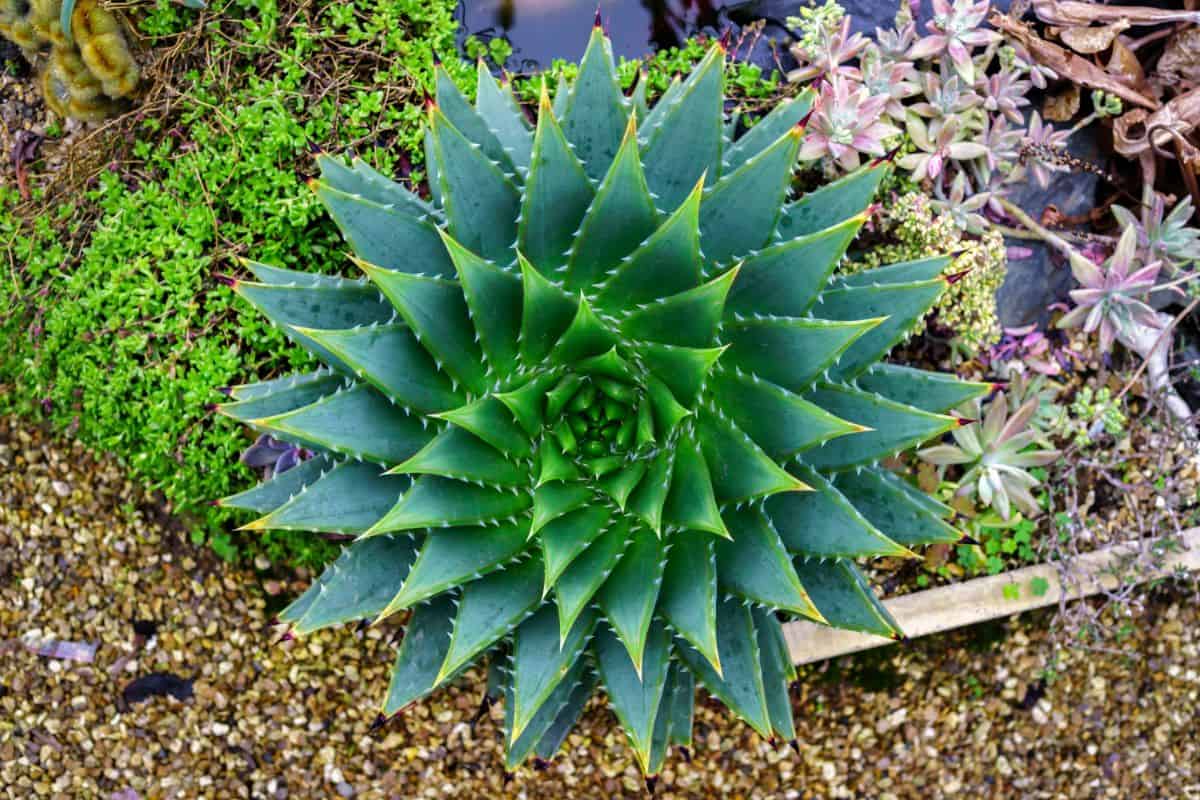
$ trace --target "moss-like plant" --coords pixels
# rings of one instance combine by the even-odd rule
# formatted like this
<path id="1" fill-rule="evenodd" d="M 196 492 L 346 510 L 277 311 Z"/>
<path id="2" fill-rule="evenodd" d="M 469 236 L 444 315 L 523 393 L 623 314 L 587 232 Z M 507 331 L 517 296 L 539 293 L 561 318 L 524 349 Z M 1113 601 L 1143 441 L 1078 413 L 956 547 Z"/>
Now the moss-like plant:
<path id="1" fill-rule="evenodd" d="M 389 716 L 448 682 L 482 656 L 490 656 L 490 692 L 504 698 L 508 764 L 555 753 L 597 683 L 601 681 L 645 772 L 657 772 L 670 744 L 690 742 L 695 678 L 763 736 L 794 736 L 786 685 L 793 673 L 779 618 L 792 616 L 893 637 L 899 632 L 854 562 L 860 557 L 909 555 L 913 546 L 961 538 L 944 520 L 949 511 L 878 465 L 879 460 L 958 425 L 946 412 L 988 387 L 878 362 L 942 293 L 946 258 L 934 258 L 831 278 L 887 166 L 876 165 L 789 203 L 789 190 L 810 96 L 784 102 L 741 136 L 723 120 L 723 49 L 715 45 L 686 80 L 677 81 L 654 107 L 618 89 L 609 44 L 597 28 L 574 83 L 542 94 L 533 128 L 509 92 L 481 67 L 473 107 L 441 73 L 425 136 L 432 200 L 424 200 L 361 163 L 322 158 L 316 190 L 345 235 L 366 277 L 352 281 L 248 263 L 257 280 L 234 282 L 236 291 L 326 363 L 327 369 L 234 389 L 225 414 L 319 455 L 222 504 L 265 514 L 246 528 L 329 531 L 358 538 L 280 618 L 298 635 L 350 620 L 409 615 L 382 713 Z"/>

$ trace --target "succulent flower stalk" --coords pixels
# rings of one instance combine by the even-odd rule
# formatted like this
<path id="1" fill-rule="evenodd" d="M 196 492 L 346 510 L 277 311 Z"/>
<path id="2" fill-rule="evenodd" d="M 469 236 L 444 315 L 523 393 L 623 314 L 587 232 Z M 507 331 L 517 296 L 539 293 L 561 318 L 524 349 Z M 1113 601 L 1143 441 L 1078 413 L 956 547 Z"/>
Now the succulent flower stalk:
<path id="1" fill-rule="evenodd" d="M 736 140 L 723 120 L 723 49 L 718 45 L 652 108 L 619 92 L 609 43 L 597 27 L 575 80 L 552 101 L 544 89 L 532 129 L 510 91 L 480 67 L 476 103 L 469 104 L 443 71 L 428 111 L 426 145 L 431 197 L 428 202 L 361 163 L 323 157 L 316 191 L 345 235 L 364 278 L 337 278 L 246 263 L 255 280 L 235 282 L 235 290 L 327 365 L 318 371 L 235 388 L 223 413 L 279 440 L 314 451 L 314 457 L 221 504 L 259 513 L 247 528 L 351 533 L 357 539 L 279 619 L 298 635 L 351 620 L 409 616 L 381 714 L 389 717 L 486 658 L 490 697 L 504 698 L 507 765 L 554 754 L 596 686 L 601 683 L 644 772 L 657 773 L 671 744 L 690 743 L 695 680 L 765 737 L 795 736 L 786 686 L 793 673 L 780 622 L 792 616 L 893 637 L 897 625 L 871 591 L 855 559 L 907 555 L 922 543 L 959 541 L 946 509 L 885 469 L 879 461 L 960 424 L 945 412 L 988 388 L 879 361 L 942 294 L 946 258 L 932 258 L 831 278 L 888 166 L 869 167 L 793 201 L 788 195 L 811 96 L 785 101 Z"/>

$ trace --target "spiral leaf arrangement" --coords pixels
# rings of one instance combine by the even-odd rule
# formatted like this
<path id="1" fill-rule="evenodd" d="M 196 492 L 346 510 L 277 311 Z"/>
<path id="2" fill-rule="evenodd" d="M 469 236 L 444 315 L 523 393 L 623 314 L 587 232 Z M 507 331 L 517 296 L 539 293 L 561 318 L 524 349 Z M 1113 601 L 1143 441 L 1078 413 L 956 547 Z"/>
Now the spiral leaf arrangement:
<path id="1" fill-rule="evenodd" d="M 246 528 L 336 532 L 357 538 L 280 618 L 297 635 L 347 621 L 409 614 L 382 713 L 390 716 L 489 657 L 489 695 L 504 700 L 508 766 L 554 754 L 600 682 L 645 773 L 657 773 L 670 745 L 690 743 L 695 678 L 763 736 L 794 737 L 786 683 L 794 676 L 779 617 L 797 616 L 840 627 L 897 637 L 897 626 L 867 585 L 856 558 L 911 555 L 913 546 L 962 538 L 944 521 L 950 511 L 878 465 L 879 460 L 952 428 L 958 420 L 943 414 L 988 387 L 877 361 L 910 330 L 945 288 L 943 257 L 832 277 L 887 166 L 879 163 L 790 202 L 791 177 L 811 100 L 808 93 L 783 103 L 742 135 L 723 116 L 723 48 L 715 44 L 688 78 L 674 82 L 655 106 L 620 92 L 608 41 L 597 26 L 574 83 L 543 91 L 533 127 L 508 90 L 481 67 L 473 106 L 441 71 L 425 134 L 431 202 L 367 167 L 323 157 L 316 191 L 345 235 L 366 278 L 351 281 L 248 263 L 256 282 L 234 282 L 236 291 L 328 366 L 315 372 L 232 389 L 223 413 L 318 455 L 223 504 L 265 514 Z"/>

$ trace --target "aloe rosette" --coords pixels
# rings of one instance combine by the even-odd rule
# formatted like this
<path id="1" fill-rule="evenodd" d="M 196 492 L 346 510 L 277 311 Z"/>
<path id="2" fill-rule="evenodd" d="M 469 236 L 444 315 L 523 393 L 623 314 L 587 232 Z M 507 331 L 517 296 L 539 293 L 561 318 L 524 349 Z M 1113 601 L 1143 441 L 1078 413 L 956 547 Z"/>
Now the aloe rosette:
<path id="1" fill-rule="evenodd" d="M 945 412 L 988 388 L 879 361 L 946 288 L 941 257 L 835 277 L 832 270 L 851 242 L 887 165 L 877 164 L 791 202 L 789 189 L 811 96 L 787 100 L 741 135 L 723 117 L 723 50 L 718 44 L 650 109 L 642 94 L 620 92 L 608 42 L 597 27 L 574 81 L 542 95 L 532 127 L 509 91 L 481 67 L 473 106 L 441 72 L 425 135 L 431 199 L 427 202 L 363 164 L 322 157 L 317 192 L 344 234 L 366 278 L 341 279 L 248 263 L 256 281 L 236 281 L 235 290 L 327 365 L 319 371 L 231 389 L 223 413 L 318 455 L 223 504 L 264 514 L 246 528 L 352 533 L 356 540 L 280 618 L 297 635 L 347 621 L 409 615 L 382 712 L 387 717 L 455 678 L 478 659 L 489 658 L 489 695 L 504 700 L 508 765 L 555 753 L 597 684 L 601 684 L 645 772 L 657 772 L 670 745 L 690 742 L 695 679 L 763 736 L 794 736 L 786 683 L 794 674 L 779 620 L 790 616 L 895 637 L 896 624 L 870 590 L 856 559 L 910 555 L 913 546 L 962 538 L 946 521 L 949 511 L 879 465 L 880 460 L 956 426 Z"/>

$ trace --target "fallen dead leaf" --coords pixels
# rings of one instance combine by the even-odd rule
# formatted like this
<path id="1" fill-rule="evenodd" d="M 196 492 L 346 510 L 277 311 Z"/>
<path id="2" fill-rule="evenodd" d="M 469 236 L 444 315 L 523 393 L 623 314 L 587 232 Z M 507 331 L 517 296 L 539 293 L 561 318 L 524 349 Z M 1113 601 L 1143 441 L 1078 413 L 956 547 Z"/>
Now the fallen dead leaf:
<path id="1" fill-rule="evenodd" d="M 1059 35 L 1061 40 L 1078 53 L 1087 54 L 1093 54 L 1101 52 L 1109 48 L 1119 34 L 1130 27 L 1130 23 L 1123 19 L 1101 27 L 1080 26 L 1064 28 Z"/>
<path id="2" fill-rule="evenodd" d="M 1175 34 L 1168 42 L 1156 66 L 1157 73 L 1166 80 L 1193 84 L 1200 83 L 1200 28 L 1188 28 Z"/>
<path id="3" fill-rule="evenodd" d="M 1045 119 L 1057 122 L 1066 122 L 1072 119 L 1079 110 L 1080 106 L 1080 90 L 1076 84 L 1070 83 L 1062 91 L 1046 97 L 1043 103 L 1042 114 Z"/>
<path id="4" fill-rule="evenodd" d="M 1033 0 L 1034 11 L 1038 18 L 1047 24 L 1065 27 L 1072 26 L 1085 26 L 1095 23 L 1107 23 L 1123 20 L 1130 24 L 1139 25 L 1173 22 L 1200 22 L 1200 11 L 1162 9 L 1140 6 L 1105 5 L 1097 2 L 1080 2 L 1076 0 Z"/>

